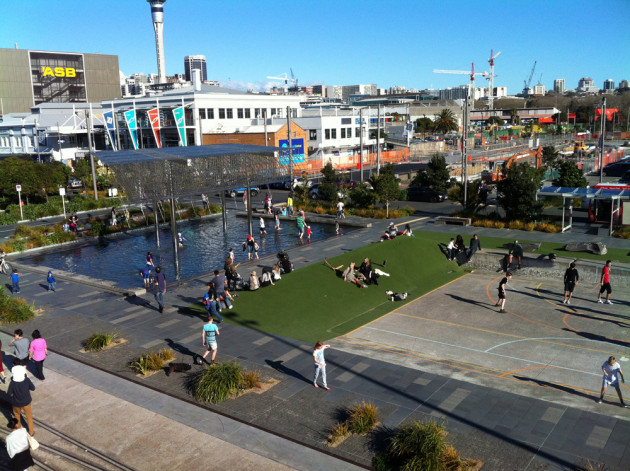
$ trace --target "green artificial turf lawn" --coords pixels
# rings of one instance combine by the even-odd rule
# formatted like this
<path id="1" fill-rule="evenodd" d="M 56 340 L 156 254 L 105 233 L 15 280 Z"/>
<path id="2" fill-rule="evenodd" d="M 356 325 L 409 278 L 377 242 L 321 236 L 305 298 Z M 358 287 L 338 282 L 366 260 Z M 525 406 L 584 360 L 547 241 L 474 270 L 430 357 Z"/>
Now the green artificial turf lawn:
<path id="1" fill-rule="evenodd" d="M 226 322 L 240 325 L 266 332 L 313 343 L 343 335 L 465 274 L 465 270 L 454 262 L 448 262 L 435 241 L 418 237 L 399 237 L 393 240 L 369 245 L 329 259 L 329 263 L 334 266 L 344 265 L 343 269 L 352 261 L 356 262 L 357 269 L 365 257 L 370 257 L 374 266 L 390 274 L 379 278 L 379 286 L 370 285 L 368 289 L 361 289 L 337 276 L 335 272 L 321 262 L 302 268 L 284 276 L 275 285 L 252 292 L 240 292 L 232 310 L 224 310 L 222 314 Z M 385 292 L 388 288 L 396 292 L 409 292 L 409 297 L 405 301 L 391 302 Z M 251 269 L 247 272 L 241 267 L 241 276 L 248 277 Z M 387 260 L 386 267 L 381 267 L 383 260 Z M 204 309 L 196 305 L 195 309 Z"/>
<path id="2" fill-rule="evenodd" d="M 608 248 L 608 253 L 605 255 L 598 255 L 586 252 L 570 252 L 563 249 L 567 242 L 543 242 L 538 250 L 534 252 L 525 252 L 526 257 L 527 253 L 538 254 L 545 254 L 554 253 L 560 257 L 606 261 L 608 259 L 624 263 L 630 263 L 630 241 L 628 244 L 628 249 Z M 506 238 L 486 237 L 484 236 L 480 238 L 483 249 L 491 250 L 507 251 L 502 244 L 511 243 L 515 240 L 514 237 Z M 419 237 L 437 242 L 448 243 L 451 237 L 456 238 L 457 230 L 455 227 L 452 234 L 438 232 L 422 231 L 414 231 L 415 237 Z M 525 239 L 520 239 L 520 243 L 525 242 L 540 243 L 535 237 L 536 233 L 533 232 L 531 238 Z M 464 236 L 464 241 L 467 247 L 472 236 Z M 567 240 L 570 240 L 570 234 L 566 234 Z"/>

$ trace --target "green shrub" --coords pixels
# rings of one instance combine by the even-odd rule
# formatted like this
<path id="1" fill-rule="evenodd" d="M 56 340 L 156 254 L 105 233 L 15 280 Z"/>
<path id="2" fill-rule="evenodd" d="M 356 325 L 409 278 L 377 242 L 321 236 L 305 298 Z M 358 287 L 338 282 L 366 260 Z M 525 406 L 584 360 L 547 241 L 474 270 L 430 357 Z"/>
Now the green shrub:
<path id="1" fill-rule="evenodd" d="M 89 234 L 95 236 L 102 236 L 106 235 L 110 232 L 110 228 L 104 222 L 100 221 L 95 221 L 97 222 L 93 223 L 89 231 Z"/>
<path id="2" fill-rule="evenodd" d="M 363 401 L 359 404 L 349 409 L 348 429 L 351 433 L 364 435 L 374 429 L 374 428 L 379 421 L 377 408 L 374 404 Z"/>
<path id="3" fill-rule="evenodd" d="M 350 433 L 348 424 L 345 422 L 341 422 L 332 427 L 331 431 L 328 437 L 328 442 L 331 446 L 335 446 L 339 442 L 347 437 Z"/>
<path id="4" fill-rule="evenodd" d="M 143 355 L 133 361 L 127 366 L 139 374 L 146 375 L 149 370 L 148 360 L 146 355 Z"/>
<path id="5" fill-rule="evenodd" d="M 84 349 L 87 351 L 99 351 L 108 346 L 119 336 L 115 331 L 110 333 L 96 333 L 87 338 L 84 342 Z"/>
<path id="6" fill-rule="evenodd" d="M 261 387 L 260 380 L 260 372 L 256 370 L 254 371 L 248 371 L 242 372 L 242 387 L 245 389 L 250 389 L 257 388 Z"/>
<path id="7" fill-rule="evenodd" d="M 419 420 L 410 425 L 401 427 L 394 434 L 388 446 L 388 453 L 392 462 L 398 465 L 395 469 L 404 469 L 410 471 L 437 471 L 446 469 L 441 458 L 447 449 L 445 438 L 447 434 L 442 422 L 436 422 L 432 421 L 424 423 Z"/>
<path id="8" fill-rule="evenodd" d="M 31 319 L 35 316 L 34 305 L 29 305 L 23 298 L 17 298 L 8 295 L 3 287 L 0 287 L 0 322 L 3 324 L 9 324 L 25 322 Z"/>
<path id="9" fill-rule="evenodd" d="M 129 363 L 128 367 L 140 374 L 146 375 L 148 371 L 159 371 L 164 367 L 164 363 L 173 359 L 174 355 L 173 351 L 169 349 L 163 349 L 155 353 L 148 352 L 133 360 Z"/>
<path id="10" fill-rule="evenodd" d="M 201 402 L 208 403 L 208 402 L 217 404 L 232 396 L 237 396 L 242 384 L 242 366 L 237 362 L 231 363 L 223 363 L 217 366 L 211 366 L 189 376 L 189 380 L 188 387 L 194 398 Z"/>

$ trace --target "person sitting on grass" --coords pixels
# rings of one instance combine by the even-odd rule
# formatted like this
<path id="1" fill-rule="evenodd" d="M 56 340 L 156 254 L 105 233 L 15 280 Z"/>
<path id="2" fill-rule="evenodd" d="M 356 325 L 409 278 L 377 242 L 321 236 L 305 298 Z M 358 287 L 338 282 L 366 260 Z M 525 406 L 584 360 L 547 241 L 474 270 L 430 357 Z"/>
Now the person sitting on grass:
<path id="1" fill-rule="evenodd" d="M 266 287 L 270 286 L 274 284 L 271 273 L 269 271 L 265 266 L 262 271 L 262 274 L 260 280 L 260 286 L 262 287 Z"/>
<path id="2" fill-rule="evenodd" d="M 509 256 L 508 265 L 511 265 L 514 257 L 516 257 L 518 265 L 517 264 L 517 269 L 520 269 L 522 264 L 523 253 L 523 249 L 521 245 L 519 244 L 518 240 L 515 240 L 513 245 L 508 254 Z"/>
<path id="3" fill-rule="evenodd" d="M 366 288 L 369 287 L 361 282 L 366 278 L 360 273 L 355 273 L 355 263 L 351 262 L 350 264 L 343 273 L 344 281 L 349 282 L 354 284 L 360 288 Z"/>
<path id="4" fill-rule="evenodd" d="M 413 236 L 413 233 L 411 228 L 409 224 L 407 224 L 406 223 L 405 228 L 402 234 L 402 235 L 407 236 Z"/>
<path id="5" fill-rule="evenodd" d="M 365 280 L 366 284 L 374 284 L 378 286 L 378 276 L 372 266 L 370 259 L 366 257 L 360 267 L 359 271 L 363 276 Z"/>
<path id="6" fill-rule="evenodd" d="M 394 239 L 398 234 L 398 230 L 396 225 L 392 222 L 390 222 L 390 224 L 381 238 L 381 241 Z"/>
<path id="7" fill-rule="evenodd" d="M 455 259 L 456 251 L 455 239 L 451 238 L 446 248 L 447 248 L 448 254 L 448 260 L 450 261 Z"/>
<path id="8" fill-rule="evenodd" d="M 249 290 L 253 291 L 259 289 L 260 286 L 258 278 L 255 270 L 251 272 L 249 279 Z"/>
<path id="9" fill-rule="evenodd" d="M 281 270 L 279 266 L 277 265 L 273 265 L 272 270 L 272 274 L 273 280 L 277 282 L 277 281 L 281 279 Z"/>
<path id="10" fill-rule="evenodd" d="M 458 235 L 455 241 L 456 248 L 458 253 L 464 252 L 466 248 L 465 245 L 463 238 L 461 235 Z"/>

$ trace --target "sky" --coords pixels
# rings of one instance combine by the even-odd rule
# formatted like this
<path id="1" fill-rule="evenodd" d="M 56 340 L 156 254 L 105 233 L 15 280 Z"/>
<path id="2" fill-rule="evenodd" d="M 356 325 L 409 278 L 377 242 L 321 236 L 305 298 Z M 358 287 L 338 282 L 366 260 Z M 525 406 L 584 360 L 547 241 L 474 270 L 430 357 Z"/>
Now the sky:
<path id="1" fill-rule="evenodd" d="M 576 88 L 580 77 L 593 77 L 595 86 L 602 88 L 604 80 L 613 78 L 616 87 L 621 79 L 630 80 L 630 0 L 529 0 L 476 1 L 466 0 L 389 0 L 378 2 L 370 0 L 320 0 L 316 2 L 277 0 L 273 2 L 242 0 L 167 0 L 164 6 L 164 36 L 166 75 L 184 72 L 183 60 L 185 55 L 202 54 L 207 58 L 208 78 L 233 88 L 261 90 L 273 82 L 266 77 L 294 73 L 300 84 L 348 85 L 373 83 L 382 88 L 401 86 L 420 89 L 452 87 L 468 83 L 468 75 L 433 74 L 434 69 L 469 71 L 474 61 L 476 72 L 489 71 L 490 50 L 502 52 L 495 62 L 495 86 L 507 86 L 509 94 L 520 93 L 536 62 L 531 86 L 540 82 L 552 90 L 554 78 L 565 78 L 567 89 Z M 6 4 L 0 17 L 0 47 L 53 51 L 95 53 L 118 55 L 120 69 L 126 76 L 137 72 L 157 73 L 154 35 L 149 4 L 144 0 L 96 0 L 14 1 Z M 487 86 L 487 80 L 477 76 L 476 86 Z"/>

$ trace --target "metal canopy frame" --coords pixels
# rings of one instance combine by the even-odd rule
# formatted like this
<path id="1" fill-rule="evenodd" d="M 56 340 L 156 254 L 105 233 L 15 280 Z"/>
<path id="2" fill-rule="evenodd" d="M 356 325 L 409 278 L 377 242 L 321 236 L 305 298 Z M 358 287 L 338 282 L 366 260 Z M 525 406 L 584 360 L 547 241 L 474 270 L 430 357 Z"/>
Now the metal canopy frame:
<path id="1" fill-rule="evenodd" d="M 613 235 L 613 223 L 614 215 L 620 213 L 621 201 L 630 199 L 630 190 L 619 190 L 613 189 L 569 187 L 559 187 L 551 186 L 540 189 L 536 194 L 536 198 L 543 197 L 563 197 L 562 232 L 570 229 L 572 225 L 573 207 L 573 199 L 577 198 L 610 200 L 612 205 L 611 210 L 611 216 L 609 226 L 609 234 Z M 569 210 L 568 225 L 565 225 L 565 209 L 567 197 L 569 200 Z M 617 203 L 617 207 L 615 210 L 615 203 Z"/>
<path id="2" fill-rule="evenodd" d="M 203 192 L 260 185 L 281 178 L 286 174 L 286 170 L 280 165 L 278 155 L 279 148 L 260 146 L 232 144 L 223 145 L 157 148 L 135 150 L 103 151 L 96 153 L 96 157 L 113 172 L 116 180 L 122 187 L 130 201 L 159 200 L 198 195 Z"/>

